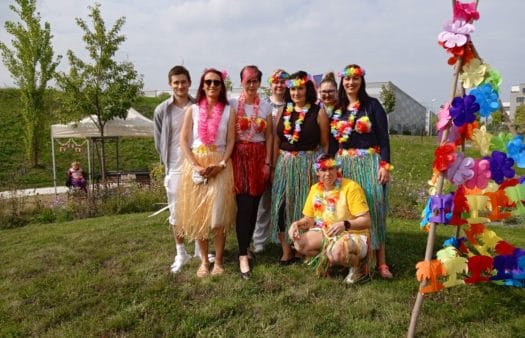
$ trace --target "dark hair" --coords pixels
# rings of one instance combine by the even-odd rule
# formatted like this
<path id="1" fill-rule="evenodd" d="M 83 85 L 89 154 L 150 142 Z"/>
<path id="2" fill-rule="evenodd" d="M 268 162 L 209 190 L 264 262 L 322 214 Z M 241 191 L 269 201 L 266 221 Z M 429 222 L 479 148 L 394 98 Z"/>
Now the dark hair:
<path id="1" fill-rule="evenodd" d="M 169 73 L 168 74 L 168 81 L 171 82 L 171 77 L 175 75 L 185 75 L 190 83 L 191 83 L 191 79 L 189 71 L 183 66 L 179 65 L 177 65 L 170 69 Z"/>
<path id="2" fill-rule="evenodd" d="M 334 155 L 327 153 L 322 153 L 316 157 L 314 164 L 315 163 L 316 163 L 327 160 L 331 159 L 335 159 Z"/>
<path id="3" fill-rule="evenodd" d="M 207 73 L 213 73 L 219 76 L 221 83 L 221 90 L 219 96 L 218 101 L 224 104 L 224 105 L 228 105 L 228 102 L 226 94 L 226 86 L 224 81 L 222 72 L 219 71 L 213 68 L 209 68 L 204 71 L 200 79 L 200 83 L 197 92 L 196 96 L 196 100 L 197 104 L 205 97 L 205 93 L 203 88 L 204 86 L 204 79 Z"/>
<path id="4" fill-rule="evenodd" d="M 308 78 L 308 80 L 305 85 L 306 87 L 306 103 L 313 105 L 316 103 L 317 99 L 317 95 L 315 87 L 312 80 L 310 79 L 308 74 L 304 71 L 299 71 L 290 75 L 289 80 L 297 79 Z M 293 102 L 291 99 L 290 92 L 290 88 L 287 87 L 286 91 L 285 92 L 285 101 L 288 102 Z"/>
<path id="5" fill-rule="evenodd" d="M 336 89 L 338 88 L 337 81 L 336 83 L 335 74 L 332 72 L 328 72 L 330 73 L 326 73 L 323 78 L 320 82 L 319 87 L 324 83 L 328 83 L 333 84 Z"/>
<path id="6" fill-rule="evenodd" d="M 346 93 L 345 89 L 343 85 L 344 76 L 342 76 L 339 84 L 338 99 L 339 103 L 339 107 L 344 110 L 346 109 L 349 103 L 349 100 Z M 366 91 L 366 83 L 364 75 L 361 77 L 362 81 L 360 87 L 358 91 L 358 99 L 362 105 L 368 102 L 370 98 Z M 362 68 L 358 65 L 354 64 L 350 64 L 344 68 Z"/>
<path id="7" fill-rule="evenodd" d="M 253 65 L 248 65 L 244 67 L 243 67 L 240 72 L 240 79 L 242 84 L 243 77 L 243 73 L 246 69 L 250 69 L 254 70 L 257 74 L 257 79 L 260 83 L 262 80 L 262 75 L 263 75 L 261 71 L 259 70 L 257 66 Z"/>

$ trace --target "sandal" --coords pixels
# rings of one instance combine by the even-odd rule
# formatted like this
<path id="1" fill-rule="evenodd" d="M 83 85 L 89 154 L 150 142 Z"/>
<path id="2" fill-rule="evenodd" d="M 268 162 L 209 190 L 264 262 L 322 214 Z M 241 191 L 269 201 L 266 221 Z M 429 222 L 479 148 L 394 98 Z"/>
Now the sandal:
<path id="1" fill-rule="evenodd" d="M 393 276 L 389 269 L 388 265 L 384 264 L 382 264 L 377 267 L 377 269 L 382 279 L 392 279 L 393 277 Z"/>
<path id="2" fill-rule="evenodd" d="M 203 263 L 199 266 L 199 267 L 196 273 L 197 277 L 202 278 L 203 278 L 209 275 L 209 264 Z"/>
<path id="3" fill-rule="evenodd" d="M 214 266 L 211 272 L 211 275 L 214 276 L 222 275 L 224 272 L 225 271 L 222 265 L 214 264 Z"/>

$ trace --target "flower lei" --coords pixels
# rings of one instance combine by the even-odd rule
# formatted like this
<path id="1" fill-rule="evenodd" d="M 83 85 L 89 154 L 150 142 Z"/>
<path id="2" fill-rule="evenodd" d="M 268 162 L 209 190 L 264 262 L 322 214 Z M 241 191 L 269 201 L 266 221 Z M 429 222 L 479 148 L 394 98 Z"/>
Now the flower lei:
<path id="1" fill-rule="evenodd" d="M 331 128 L 331 133 L 336 139 L 340 144 L 348 141 L 349 136 L 352 132 L 354 128 L 356 115 L 360 107 L 360 102 L 356 101 L 350 109 L 351 113 L 347 121 L 341 120 L 342 113 L 341 109 L 337 109 L 332 115 Z"/>
<path id="2" fill-rule="evenodd" d="M 341 178 L 337 177 L 335 184 L 335 188 L 327 192 L 325 191 L 316 193 L 313 200 L 314 206 L 314 220 L 316 227 L 322 228 L 326 228 L 331 224 L 327 221 L 332 221 L 335 217 L 337 203 L 339 199 L 341 183 Z M 324 187 L 320 184 L 321 189 Z M 325 216 L 326 212 L 329 214 Z"/>
<path id="3" fill-rule="evenodd" d="M 270 85 L 280 80 L 286 80 L 289 78 L 289 74 L 284 71 L 280 71 L 278 72 L 274 72 L 268 79 L 268 84 Z"/>
<path id="4" fill-rule="evenodd" d="M 284 123 L 284 128 L 283 132 L 284 136 L 288 141 L 291 144 L 298 142 L 299 140 L 301 130 L 301 126 L 304 120 L 306 114 L 310 108 L 310 104 L 306 104 L 302 109 L 300 109 L 299 115 L 296 121 L 295 120 L 295 125 L 293 135 L 291 135 L 291 123 L 290 121 L 292 112 L 294 111 L 294 104 L 289 102 L 283 116 Z"/>
<path id="5" fill-rule="evenodd" d="M 212 112 L 211 119 L 208 119 L 208 102 L 204 97 L 199 103 L 198 133 L 200 139 L 205 145 L 209 145 L 214 144 L 217 134 L 224 109 L 224 104 L 219 102 L 214 105 Z"/>
<path id="6" fill-rule="evenodd" d="M 250 128 L 249 136 L 243 138 L 244 141 L 250 141 L 255 133 L 255 132 L 260 133 L 264 131 L 266 127 L 266 121 L 263 119 L 258 117 L 260 100 L 259 95 L 256 96 L 255 101 L 253 105 L 253 112 L 250 117 L 246 116 L 244 107 L 245 105 L 246 97 L 244 91 L 239 98 L 238 103 L 236 121 L 236 126 L 237 134 L 239 135 L 245 131 Z"/>
<path id="7" fill-rule="evenodd" d="M 338 73 L 339 77 L 349 77 L 358 76 L 362 77 L 365 75 L 365 71 L 363 68 L 359 67 L 346 67 L 343 71 Z"/>
<path id="8" fill-rule="evenodd" d="M 307 82 L 312 80 L 311 79 L 309 75 L 301 78 L 297 78 L 291 79 L 286 80 L 286 85 L 289 89 L 290 88 L 298 87 L 306 85 Z"/>

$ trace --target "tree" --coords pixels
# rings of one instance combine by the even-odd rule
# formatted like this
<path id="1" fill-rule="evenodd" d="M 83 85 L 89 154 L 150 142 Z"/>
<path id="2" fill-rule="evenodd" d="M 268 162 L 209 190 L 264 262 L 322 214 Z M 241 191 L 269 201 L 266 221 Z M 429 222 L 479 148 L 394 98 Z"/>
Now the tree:
<path id="1" fill-rule="evenodd" d="M 383 84 L 381 88 L 380 97 L 381 102 L 387 114 L 388 114 L 394 111 L 395 109 L 396 102 L 396 98 L 395 93 L 390 82 L 386 83 L 388 84 Z"/>
<path id="2" fill-rule="evenodd" d="M 513 125 L 515 128 L 517 133 L 520 134 L 524 134 L 525 132 L 525 105 L 522 104 L 516 108 L 516 111 L 513 123 Z"/>
<path id="3" fill-rule="evenodd" d="M 68 74 L 60 73 L 57 78 L 58 84 L 63 91 L 62 102 L 64 111 L 79 120 L 82 116 L 94 116 L 93 120 L 100 132 L 101 146 L 100 167 L 102 178 L 105 179 L 105 151 L 104 142 L 105 138 L 104 129 L 107 122 L 117 117 L 125 118 L 128 110 L 135 101 L 143 89 L 142 76 L 136 72 L 132 63 L 128 62 L 118 62 L 114 59 L 120 44 L 125 41 L 125 36 L 118 34 L 125 22 L 125 17 L 119 17 L 109 32 L 101 15 L 100 5 L 96 3 L 94 7 L 88 7 L 90 11 L 89 17 L 92 21 L 92 28 L 82 19 L 76 17 L 76 23 L 84 32 L 83 38 L 91 63 L 82 61 L 70 49 L 67 53 L 70 69 Z"/>
<path id="4" fill-rule="evenodd" d="M 14 37 L 11 41 L 13 49 L 9 48 L 5 43 L 0 42 L 0 49 L 3 62 L 20 90 L 22 100 L 21 113 L 25 126 L 24 133 L 24 144 L 25 154 L 32 167 L 39 167 L 39 159 L 44 138 L 44 133 L 49 114 L 46 110 L 46 103 L 47 95 L 46 90 L 48 82 L 54 77 L 56 68 L 60 62 L 61 56 L 55 58 L 51 42 L 52 38 L 50 24 L 46 21 L 42 27 L 40 15 L 36 10 L 36 0 L 15 0 L 15 4 L 8 7 L 21 18 L 19 22 L 6 21 L 4 26 L 7 32 Z"/>

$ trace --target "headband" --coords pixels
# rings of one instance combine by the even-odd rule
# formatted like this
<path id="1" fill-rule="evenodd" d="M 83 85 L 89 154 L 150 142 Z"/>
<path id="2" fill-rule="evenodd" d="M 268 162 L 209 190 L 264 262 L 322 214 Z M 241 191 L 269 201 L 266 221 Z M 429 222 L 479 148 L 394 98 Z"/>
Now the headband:
<path id="1" fill-rule="evenodd" d="M 341 162 L 338 160 L 332 158 L 328 158 L 328 159 L 319 160 L 314 163 L 314 167 L 316 171 L 332 169 L 333 168 L 338 168 L 341 166 Z"/>
<path id="2" fill-rule="evenodd" d="M 268 82 L 271 86 L 271 84 L 276 82 L 280 80 L 286 80 L 289 78 L 289 74 L 283 70 L 277 70 L 272 73 L 272 75 L 268 78 Z"/>
<path id="3" fill-rule="evenodd" d="M 305 85 L 309 81 L 311 81 L 311 79 L 310 75 L 306 75 L 305 77 L 299 78 L 290 79 L 286 80 L 286 86 L 289 88 L 297 87 Z"/>
<path id="4" fill-rule="evenodd" d="M 346 67 L 343 71 L 338 73 L 339 77 L 347 77 L 358 76 L 363 77 L 365 74 L 365 70 L 362 68 L 358 66 L 356 67 L 351 67 Z"/>

